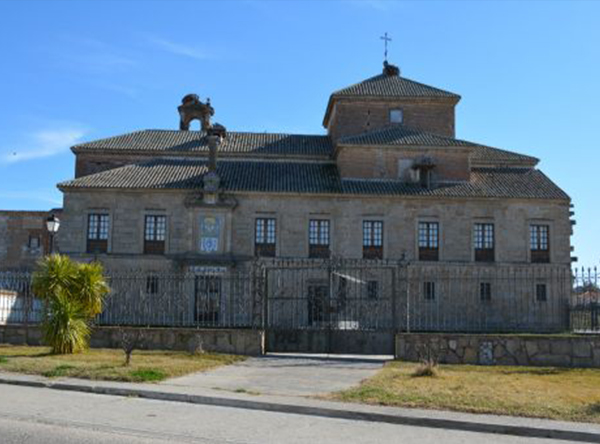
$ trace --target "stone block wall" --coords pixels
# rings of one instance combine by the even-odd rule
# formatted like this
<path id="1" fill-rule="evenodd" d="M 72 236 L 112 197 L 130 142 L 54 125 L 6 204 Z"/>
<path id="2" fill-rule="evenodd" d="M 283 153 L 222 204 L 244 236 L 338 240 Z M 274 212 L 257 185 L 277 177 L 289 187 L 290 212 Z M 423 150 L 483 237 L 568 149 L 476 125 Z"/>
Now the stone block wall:
<path id="1" fill-rule="evenodd" d="M 454 181 L 468 181 L 470 177 L 469 157 L 470 149 L 455 148 L 451 151 L 442 149 L 425 149 L 413 150 L 405 148 L 345 146 L 340 148 L 337 157 L 337 163 L 342 177 L 353 178 L 376 178 L 399 179 L 399 160 L 413 160 L 422 156 L 430 157 L 435 161 L 436 167 L 433 171 L 433 182 Z"/>
<path id="2" fill-rule="evenodd" d="M 410 128 L 442 135 L 448 137 L 455 137 L 455 99 L 449 99 L 429 100 L 425 99 L 415 100 L 394 98 L 378 100 L 339 99 L 336 102 L 327 127 L 329 135 L 335 141 L 341 137 L 359 134 L 368 131 L 379 129 L 390 125 L 389 116 L 389 111 L 393 109 L 401 109 L 403 113 L 403 124 Z"/>
<path id="3" fill-rule="evenodd" d="M 204 351 L 255 356 L 262 355 L 264 351 L 264 332 L 260 330 L 242 329 L 204 329 L 182 328 L 140 328 L 145 333 L 143 349 L 160 350 L 174 350 L 194 352 L 200 345 Z M 40 327 L 36 326 L 10 325 L 0 326 L 0 343 L 19 345 L 39 345 L 43 342 Z M 116 327 L 98 327 L 93 330 L 91 341 L 92 348 L 120 348 L 120 330 Z M 132 327 L 128 330 L 137 329 Z"/>
<path id="4" fill-rule="evenodd" d="M 224 254 L 246 258 L 254 256 L 254 225 L 256 217 L 274 217 L 277 222 L 277 257 L 308 257 L 308 226 L 310 218 L 331 220 L 331 249 L 333 254 L 348 258 L 362 258 L 362 220 L 378 219 L 384 221 L 384 259 L 399 259 L 403 255 L 413 263 L 417 257 L 417 225 L 419 221 L 438 221 L 440 225 L 440 262 L 473 263 L 472 227 L 475 222 L 492 221 L 495 225 L 497 264 L 529 264 L 529 223 L 541 222 L 550 224 L 551 264 L 570 266 L 570 235 L 569 208 L 567 202 L 533 200 L 451 199 L 422 199 L 383 197 L 341 197 L 334 200 L 327 196 L 313 196 L 267 195 L 256 193 L 238 193 L 236 197 L 238 204 L 233 210 L 219 210 L 225 217 Z M 73 255 L 85 255 L 87 213 L 101 211 L 110 215 L 109 254 L 97 257 L 108 265 L 108 261 L 118 260 L 127 268 L 129 263 L 138 268 L 163 267 L 162 263 L 174 256 L 199 254 L 199 222 L 202 215 L 216 215 L 216 211 L 209 208 L 186 207 L 185 202 L 188 192 L 90 192 L 66 192 L 63 222 L 59 235 L 61 251 Z M 143 255 L 143 215 L 157 210 L 167 216 L 166 256 Z"/>
<path id="5" fill-rule="evenodd" d="M 49 235 L 45 225 L 46 218 L 53 214 L 61 218 L 61 210 L 56 210 L 48 211 L 0 211 L 0 269 L 8 269 L 29 268 L 33 267 L 40 258 L 49 251 Z M 37 248 L 30 245 L 30 237 L 39 238 L 40 244 Z M 55 252 L 58 248 L 57 238 L 55 238 Z"/>
<path id="6" fill-rule="evenodd" d="M 588 335 L 506 335 L 411 333 L 403 333 L 396 336 L 396 348 L 395 355 L 396 359 L 416 362 L 420 360 L 425 347 L 429 347 L 438 358 L 440 363 L 453 364 L 498 365 L 548 366 L 569 367 L 600 367 L 600 336 Z"/>

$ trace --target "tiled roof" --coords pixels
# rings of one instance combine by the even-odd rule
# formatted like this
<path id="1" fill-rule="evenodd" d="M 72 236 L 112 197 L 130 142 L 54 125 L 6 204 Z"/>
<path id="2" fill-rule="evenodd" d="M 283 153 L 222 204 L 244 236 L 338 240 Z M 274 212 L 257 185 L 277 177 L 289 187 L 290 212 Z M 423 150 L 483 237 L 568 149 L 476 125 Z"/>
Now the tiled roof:
<path id="1" fill-rule="evenodd" d="M 477 146 L 473 143 L 418 130 L 411 129 L 402 125 L 392 125 L 387 127 L 362 133 L 357 135 L 344 137 L 337 142 L 344 145 L 379 145 L 402 146 L 414 146 L 457 147 L 472 147 Z"/>
<path id="2" fill-rule="evenodd" d="M 332 163 L 296 163 L 240 161 L 219 161 L 217 169 L 224 190 L 231 191 L 357 195 L 394 195 L 444 197 L 536 198 L 545 199 L 569 199 L 566 194 L 538 170 L 519 168 L 489 169 L 473 169 L 470 182 L 446 185 L 432 189 L 424 189 L 418 186 L 391 180 L 341 179 L 336 165 Z M 64 190 L 77 188 L 140 189 L 174 189 L 197 190 L 202 189 L 202 177 L 207 171 L 207 163 L 197 160 L 162 158 L 143 163 L 129 165 L 61 183 L 59 187 Z"/>
<path id="3" fill-rule="evenodd" d="M 437 88 L 420 83 L 401 76 L 380 74 L 360 82 L 334 92 L 333 97 L 347 96 L 388 97 L 432 97 L 451 98 L 460 99 L 459 95 Z"/>
<path id="4" fill-rule="evenodd" d="M 357 135 L 344 137 L 339 140 L 340 145 L 376 145 L 421 147 L 425 146 L 440 147 L 472 147 L 471 162 L 473 167 L 513 166 L 533 166 L 539 162 L 537 158 L 517 153 L 462 140 L 408 128 L 402 125 L 395 125 L 380 129 L 374 130 Z"/>
<path id="5" fill-rule="evenodd" d="M 170 152 L 176 155 L 208 152 L 208 144 L 205 132 L 197 131 L 162 130 L 142 130 L 135 132 L 76 145 L 72 147 L 74 151 L 94 150 L 140 152 Z M 228 154 L 254 154 L 264 156 L 274 155 L 323 156 L 329 156 L 333 150 L 329 136 L 313 135 L 298 135 L 266 133 L 229 132 L 219 147 L 219 153 Z"/>
<path id="6" fill-rule="evenodd" d="M 537 158 L 505 150 L 481 145 L 477 145 L 471 155 L 471 167 L 483 167 L 491 165 L 514 166 L 526 165 L 527 166 L 535 166 L 540 161 Z"/>
<path id="7" fill-rule="evenodd" d="M 332 93 L 329 99 L 323 122 L 323 126 L 327 127 L 334 101 L 341 98 L 373 98 L 377 99 L 394 98 L 419 98 L 460 100 L 460 96 L 451 92 L 420 83 L 398 75 L 391 75 L 383 73 L 336 91 Z"/>

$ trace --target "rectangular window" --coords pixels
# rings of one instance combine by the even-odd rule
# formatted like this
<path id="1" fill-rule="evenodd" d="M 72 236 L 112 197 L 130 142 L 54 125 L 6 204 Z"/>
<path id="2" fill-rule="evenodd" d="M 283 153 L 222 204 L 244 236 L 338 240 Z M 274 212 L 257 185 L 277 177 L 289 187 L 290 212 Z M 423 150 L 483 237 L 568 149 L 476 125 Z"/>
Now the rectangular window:
<path id="1" fill-rule="evenodd" d="M 164 254 L 165 250 L 166 228 L 166 216 L 162 215 L 145 215 L 144 242 L 144 254 Z"/>
<path id="2" fill-rule="evenodd" d="M 159 280 L 158 276 L 153 275 L 146 277 L 146 293 L 149 294 L 157 294 L 159 291 Z"/>
<path id="3" fill-rule="evenodd" d="M 494 230 L 494 224 L 488 223 L 476 223 L 474 226 L 474 239 L 475 261 L 482 262 L 493 262 L 494 260 L 495 241 Z"/>
<path id="4" fill-rule="evenodd" d="M 491 301 L 491 283 L 487 282 L 482 282 L 481 281 L 479 290 L 480 294 L 480 300 L 485 302 L 490 301 Z"/>
<path id="5" fill-rule="evenodd" d="M 276 220 L 273 218 L 257 218 L 255 224 L 255 255 L 261 257 L 276 257 Z"/>
<path id="6" fill-rule="evenodd" d="M 378 299 L 379 295 L 379 282 L 374 280 L 372 280 L 367 282 L 367 298 L 370 299 Z"/>
<path id="7" fill-rule="evenodd" d="M 436 293 L 435 282 L 427 281 L 428 282 L 424 282 L 423 289 L 424 300 L 435 300 L 436 296 Z"/>
<path id="8" fill-rule="evenodd" d="M 436 222 L 420 222 L 418 226 L 418 236 L 419 260 L 426 261 L 439 261 L 439 224 Z"/>
<path id="9" fill-rule="evenodd" d="M 390 123 L 402 123 L 403 121 L 403 113 L 402 109 L 391 109 L 389 112 L 389 119 Z"/>
<path id="10" fill-rule="evenodd" d="M 315 220 L 313 219 L 309 221 L 309 257 L 314 258 L 328 258 L 330 255 L 330 220 Z"/>
<path id="11" fill-rule="evenodd" d="M 536 300 L 539 302 L 543 302 L 547 301 L 547 288 L 546 284 L 542 283 L 538 284 L 536 284 Z"/>
<path id="12" fill-rule="evenodd" d="M 550 261 L 549 229 L 549 225 L 530 225 L 530 240 L 531 262 L 536 263 L 549 263 Z"/>
<path id="13" fill-rule="evenodd" d="M 383 221 L 363 221 L 363 258 L 368 259 L 383 259 Z"/>
<path id="14" fill-rule="evenodd" d="M 29 249 L 35 250 L 40 248 L 41 244 L 40 236 L 32 235 L 30 235 L 29 238 L 28 245 Z"/>
<path id="15" fill-rule="evenodd" d="M 87 252 L 92 254 L 107 253 L 109 228 L 109 214 L 90 213 L 88 217 L 87 246 Z"/>

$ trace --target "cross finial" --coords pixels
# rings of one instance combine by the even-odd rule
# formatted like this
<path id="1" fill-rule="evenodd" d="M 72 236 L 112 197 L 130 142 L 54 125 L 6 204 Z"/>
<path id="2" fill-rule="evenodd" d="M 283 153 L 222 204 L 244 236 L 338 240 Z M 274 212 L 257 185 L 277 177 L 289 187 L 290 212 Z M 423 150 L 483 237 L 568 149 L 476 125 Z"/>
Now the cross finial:
<path id="1" fill-rule="evenodd" d="M 393 40 L 389 37 L 387 32 L 386 31 L 383 37 L 382 35 L 379 39 L 384 40 L 384 59 L 387 63 L 388 49 L 388 42 L 392 41 Z"/>

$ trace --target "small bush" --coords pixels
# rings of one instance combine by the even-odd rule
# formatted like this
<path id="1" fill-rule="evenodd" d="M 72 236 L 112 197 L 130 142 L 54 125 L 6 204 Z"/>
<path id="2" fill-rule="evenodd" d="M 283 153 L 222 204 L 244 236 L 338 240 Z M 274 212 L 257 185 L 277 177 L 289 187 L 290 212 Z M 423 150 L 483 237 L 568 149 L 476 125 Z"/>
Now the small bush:
<path id="1" fill-rule="evenodd" d="M 167 376 L 163 371 L 155 369 L 149 368 L 144 369 L 140 369 L 132 371 L 129 373 L 135 382 L 153 382 L 165 380 Z"/>
<path id="2" fill-rule="evenodd" d="M 4 364 L 8 363 L 8 359 L 6 357 L 2 356 L 0 356 L 0 364 Z"/>
<path id="3" fill-rule="evenodd" d="M 440 345 L 438 341 L 428 341 L 417 345 L 417 353 L 421 364 L 414 370 L 413 376 L 418 377 L 434 377 L 438 376 L 439 372 L 438 364 L 440 352 Z"/>
<path id="4" fill-rule="evenodd" d="M 51 344 L 53 353 L 58 354 L 69 354 L 81 352 L 87 348 L 88 343 L 91 331 L 87 318 L 81 306 L 78 302 L 62 295 L 50 302 L 49 307 L 48 314 L 43 325 L 44 338 L 47 344 Z"/>
<path id="5" fill-rule="evenodd" d="M 432 361 L 428 362 L 422 362 L 415 370 L 411 376 L 418 377 L 435 377 L 439 376 L 439 369 L 437 363 Z"/>
<path id="6" fill-rule="evenodd" d="M 76 368 L 72 365 L 68 365 L 64 364 L 62 365 L 56 366 L 54 369 L 47 371 L 43 373 L 43 376 L 48 377 L 59 377 L 66 376 L 69 370 Z"/>

